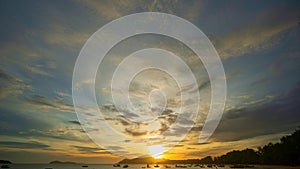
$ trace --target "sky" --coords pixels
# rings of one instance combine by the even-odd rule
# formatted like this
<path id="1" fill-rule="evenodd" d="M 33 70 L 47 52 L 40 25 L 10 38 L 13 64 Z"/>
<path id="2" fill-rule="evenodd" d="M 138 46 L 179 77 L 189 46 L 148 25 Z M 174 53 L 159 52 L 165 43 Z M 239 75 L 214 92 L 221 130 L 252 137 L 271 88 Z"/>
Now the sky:
<path id="1" fill-rule="evenodd" d="M 124 158 L 120 154 L 131 157 L 135 156 L 152 155 L 155 149 L 169 149 L 160 156 L 170 159 L 202 158 L 208 155 L 217 156 L 235 149 L 254 148 L 278 141 L 283 136 L 291 133 L 300 126 L 300 46 L 300 1 L 277 1 L 272 0 L 260 1 L 109 1 L 84 1 L 74 0 L 32 1 L 0 1 L 0 16 L 1 20 L 0 37 L 0 158 L 17 163 L 47 163 L 54 160 L 83 162 L 88 163 L 114 163 Z M 204 143 L 198 142 L 210 104 L 211 94 L 211 83 L 203 63 L 196 57 L 194 52 L 181 42 L 165 36 L 149 34 L 139 35 L 125 39 L 110 50 L 98 67 L 96 79 L 94 83 L 98 107 L 104 118 L 99 120 L 99 127 L 103 127 L 104 121 L 117 133 L 111 135 L 100 130 L 95 130 L 101 142 L 94 142 L 86 132 L 83 122 L 78 119 L 74 108 L 72 94 L 72 80 L 75 63 L 84 44 L 96 31 L 106 24 L 123 16 L 142 12 L 160 12 L 175 15 L 187 20 L 197 26 L 209 39 L 218 53 L 223 65 L 227 84 L 227 98 L 223 115 L 217 128 L 211 137 Z M 130 101 L 146 122 L 141 122 L 127 109 L 121 109 L 114 105 L 110 86 L 112 77 L 116 68 L 126 57 L 139 50 L 150 47 L 164 49 L 177 55 L 189 66 L 195 77 L 198 84 L 196 88 L 201 98 L 196 122 L 189 132 L 185 127 L 188 120 L 179 121 L 180 127 L 175 128 L 176 133 L 170 133 L 165 137 L 171 142 L 180 141 L 171 147 L 167 144 L 153 145 L 149 142 L 149 150 L 138 148 L 139 143 L 143 143 L 155 136 L 161 135 L 165 131 L 176 121 L 182 100 L 177 93 L 191 88 L 178 86 L 177 79 L 164 71 L 153 69 L 143 70 L 134 77 L 129 86 Z M 168 70 L 177 70 L 177 62 L 173 60 L 164 65 Z M 129 71 L 141 62 L 137 56 L 134 63 L 126 67 Z M 126 77 L 117 77 L 117 86 L 122 87 Z M 127 140 L 120 139 L 116 136 L 127 138 Z M 177 27 L 168 29 L 179 30 Z M 82 68 L 88 70 L 89 66 Z M 165 105 L 166 109 L 160 110 Z M 153 120 L 158 115 L 162 116 Z M 195 102 L 191 96 L 191 102 Z"/>

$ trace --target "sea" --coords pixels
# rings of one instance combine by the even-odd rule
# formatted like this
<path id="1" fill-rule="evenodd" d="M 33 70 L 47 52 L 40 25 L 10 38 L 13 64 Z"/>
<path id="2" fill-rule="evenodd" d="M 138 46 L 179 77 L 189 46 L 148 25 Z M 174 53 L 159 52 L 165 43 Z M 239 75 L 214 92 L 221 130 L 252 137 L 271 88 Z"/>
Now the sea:
<path id="1" fill-rule="evenodd" d="M 121 165 L 121 167 L 113 167 L 113 165 L 109 164 L 11 164 L 9 165 L 10 169 L 124 169 L 123 166 L 125 165 Z M 286 169 L 291 167 L 273 166 L 255 166 L 251 168 L 248 169 Z M 183 169 L 183 168 L 176 167 L 175 165 L 168 165 L 167 164 L 168 168 L 166 168 L 165 165 L 158 165 L 160 166 L 155 168 L 153 164 L 150 169 Z M 134 164 L 129 164 L 127 169 L 147 169 L 146 165 Z M 225 165 L 224 167 L 220 167 L 214 166 L 212 168 L 205 166 L 203 169 L 231 169 L 231 165 Z M 184 169 L 201 169 L 200 167 L 195 167 L 193 166 L 191 167 L 187 165 L 187 168 Z"/>

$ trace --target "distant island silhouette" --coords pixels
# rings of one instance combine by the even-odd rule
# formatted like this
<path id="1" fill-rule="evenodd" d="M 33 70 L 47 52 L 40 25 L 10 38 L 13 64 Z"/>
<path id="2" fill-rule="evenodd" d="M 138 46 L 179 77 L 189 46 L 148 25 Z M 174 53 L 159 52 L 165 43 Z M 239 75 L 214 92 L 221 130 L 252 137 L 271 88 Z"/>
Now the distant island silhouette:
<path id="1" fill-rule="evenodd" d="M 295 132 L 290 135 L 282 137 L 279 142 L 274 144 L 270 143 L 262 147 L 258 147 L 258 150 L 249 149 L 249 148 L 242 150 L 234 150 L 227 153 L 223 155 L 216 157 L 208 156 L 201 159 L 174 160 L 164 159 L 155 159 L 151 157 L 138 158 L 130 159 L 124 159 L 118 163 L 123 164 L 251 164 L 274 165 L 289 165 L 293 166 L 300 165 L 300 127 Z"/>
<path id="2" fill-rule="evenodd" d="M 79 163 L 67 161 L 63 162 L 65 161 L 56 161 L 58 160 L 49 162 L 49 164 L 82 164 L 80 163 Z"/>

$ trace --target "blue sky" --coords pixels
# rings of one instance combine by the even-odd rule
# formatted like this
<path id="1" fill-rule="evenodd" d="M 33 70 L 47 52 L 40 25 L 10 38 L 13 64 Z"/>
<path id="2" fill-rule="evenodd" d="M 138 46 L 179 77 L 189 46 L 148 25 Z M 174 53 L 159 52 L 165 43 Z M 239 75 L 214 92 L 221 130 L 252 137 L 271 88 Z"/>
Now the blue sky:
<path id="1" fill-rule="evenodd" d="M 139 12 L 162 12 L 176 15 L 189 21 L 201 29 L 210 39 L 222 60 L 227 79 L 227 100 L 224 114 L 220 124 L 216 131 L 207 144 L 197 144 L 201 124 L 195 126 L 182 142 L 173 149 L 166 153 L 166 158 L 200 158 L 207 155 L 219 155 L 232 149 L 255 148 L 271 141 L 276 141 L 283 135 L 290 133 L 300 126 L 299 102 L 300 98 L 300 50 L 299 46 L 300 38 L 300 20 L 299 1 L 164 1 L 71 1 L 67 0 L 59 1 L 0 1 L 0 12 L 1 23 L 0 32 L 0 120 L 0 157 L 15 162 L 24 163 L 43 163 L 58 159 L 91 163 L 113 163 L 123 158 L 110 153 L 91 141 L 80 126 L 72 103 L 72 74 L 75 63 L 81 49 L 89 37 L 96 31 L 107 23 L 122 16 Z M 184 55 L 187 59 L 193 54 L 178 43 L 164 37 L 146 35 L 124 41 L 124 45 L 120 44 L 106 56 L 105 63 L 98 78 L 99 90 L 103 87 L 110 75 L 116 61 L 135 50 L 147 46 L 154 46 L 161 42 L 161 47 Z M 108 112 L 113 125 L 115 121 L 112 114 L 115 110 L 109 104 L 111 99 L 99 91 L 98 98 L 103 110 Z M 137 82 L 155 78 L 152 72 L 145 73 Z M 204 71 L 202 66 L 190 64 L 194 69 Z M 147 44 L 140 44 L 141 39 L 147 40 Z M 209 93 L 209 89 L 204 89 L 202 95 Z M 187 153 L 181 156 L 183 150 Z M 118 124 L 117 128 L 123 126 Z"/>

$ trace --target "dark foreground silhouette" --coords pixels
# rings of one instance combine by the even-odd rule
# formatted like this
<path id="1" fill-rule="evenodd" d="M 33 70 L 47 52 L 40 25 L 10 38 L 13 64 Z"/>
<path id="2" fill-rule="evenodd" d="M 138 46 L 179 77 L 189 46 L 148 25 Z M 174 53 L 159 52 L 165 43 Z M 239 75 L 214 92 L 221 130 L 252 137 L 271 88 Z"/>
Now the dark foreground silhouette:
<path id="1" fill-rule="evenodd" d="M 0 160 L 0 164 L 12 164 L 12 162 L 7 160 Z"/>
<path id="2" fill-rule="evenodd" d="M 204 158 L 200 159 L 177 160 L 159 159 L 155 159 L 150 157 L 142 158 L 129 159 L 125 159 L 119 162 L 123 164 L 156 164 L 154 163 L 163 164 L 255 164 L 278 165 L 300 165 L 300 127 L 293 134 L 286 136 L 282 137 L 279 142 L 274 144 L 270 143 L 262 147 L 258 147 L 257 151 L 249 148 L 242 150 L 236 150 L 232 151 L 220 156 L 216 157 L 208 156 Z"/>

